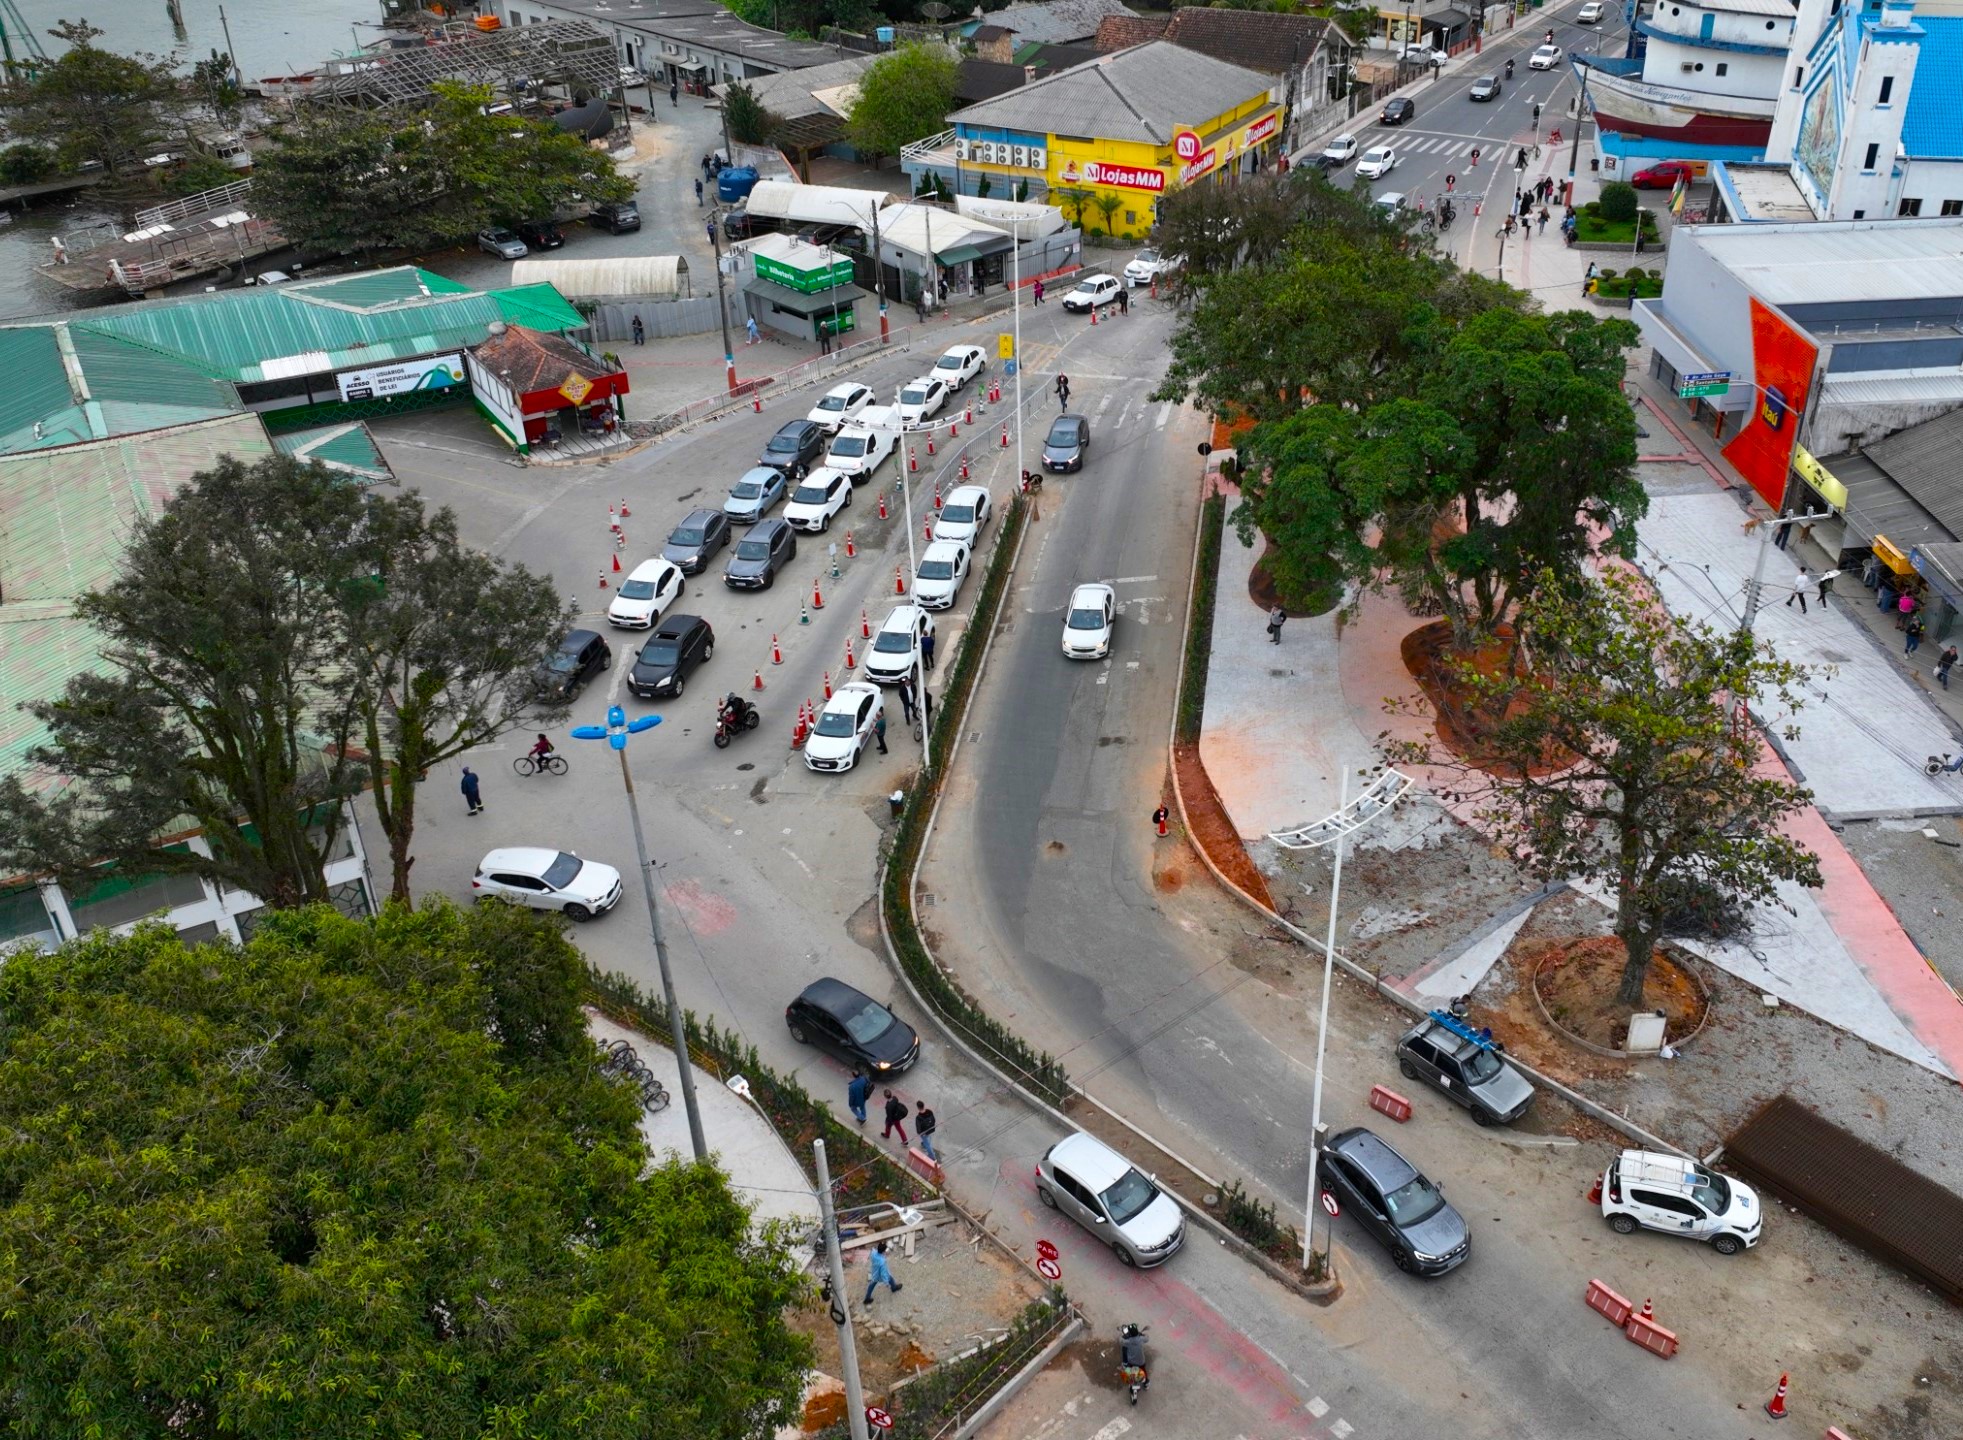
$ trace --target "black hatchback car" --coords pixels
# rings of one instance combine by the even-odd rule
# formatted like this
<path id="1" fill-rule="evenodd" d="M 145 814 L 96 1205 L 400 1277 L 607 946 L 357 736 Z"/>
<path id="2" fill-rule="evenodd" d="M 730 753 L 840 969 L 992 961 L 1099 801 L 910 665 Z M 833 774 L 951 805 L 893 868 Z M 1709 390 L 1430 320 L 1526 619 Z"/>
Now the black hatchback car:
<path id="1" fill-rule="evenodd" d="M 611 651 L 604 638 L 592 630 L 574 629 L 569 632 L 560 646 L 541 666 L 539 678 L 542 691 L 551 699 L 569 701 L 578 695 L 589 678 L 611 667 Z"/>
<path id="2" fill-rule="evenodd" d="M 786 1020 L 790 1036 L 800 1044 L 813 1044 L 849 1065 L 859 1067 L 875 1078 L 902 1072 L 918 1059 L 921 1044 L 915 1031 L 882 1005 L 841 980 L 826 978 L 812 982 L 786 1009 Z"/>
<path id="3" fill-rule="evenodd" d="M 728 543 L 731 533 L 728 517 L 722 511 L 699 508 L 690 512 L 671 532 L 662 551 L 662 557 L 673 563 L 686 575 L 698 574 L 705 570 L 710 559 Z"/>
<path id="4" fill-rule="evenodd" d="M 797 551 L 796 534 L 782 518 L 769 518 L 751 528 L 737 543 L 733 555 L 725 567 L 724 582 L 731 588 L 767 589 L 773 584 L 780 570 L 795 558 Z"/>
<path id="5" fill-rule="evenodd" d="M 1043 445 L 1042 462 L 1047 470 L 1057 473 L 1082 470 L 1090 440 L 1090 428 L 1087 416 L 1064 414 L 1053 422 Z"/>
<path id="6" fill-rule="evenodd" d="M 696 616 L 671 614 L 663 617 L 638 653 L 628 678 L 628 689 L 639 698 L 679 697 L 683 694 L 687 677 L 694 669 L 713 657 L 714 633 L 708 622 Z"/>
<path id="7" fill-rule="evenodd" d="M 513 227 L 521 239 L 533 250 L 540 251 L 561 248 L 565 243 L 564 234 L 552 220 L 520 221 Z"/>
<path id="8" fill-rule="evenodd" d="M 1399 1270 L 1424 1276 L 1444 1275 L 1469 1258 L 1470 1232 L 1462 1216 L 1445 1200 L 1442 1191 L 1372 1131 L 1359 1126 L 1337 1134 L 1320 1147 L 1319 1188 L 1331 1194 L 1386 1246 Z"/>
<path id="9" fill-rule="evenodd" d="M 1380 116 L 1381 123 L 1387 125 L 1402 124 L 1415 117 L 1415 105 L 1411 99 L 1404 97 L 1395 97 L 1386 102 Z"/>
<path id="10" fill-rule="evenodd" d="M 793 480 L 802 478 L 824 453 L 829 439 L 820 424 L 807 420 L 794 420 L 783 425 L 767 444 L 760 457 L 761 464 L 782 470 Z"/>
<path id="11" fill-rule="evenodd" d="M 640 231 L 642 223 L 637 204 L 631 201 L 616 203 L 607 203 L 596 206 L 588 218 L 590 224 L 616 234 Z"/>

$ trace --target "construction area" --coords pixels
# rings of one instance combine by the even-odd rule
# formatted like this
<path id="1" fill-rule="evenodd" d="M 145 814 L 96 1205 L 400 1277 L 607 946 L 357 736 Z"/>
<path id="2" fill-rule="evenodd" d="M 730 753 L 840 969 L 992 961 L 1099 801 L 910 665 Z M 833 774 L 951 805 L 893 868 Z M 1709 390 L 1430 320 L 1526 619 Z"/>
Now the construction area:
<path id="1" fill-rule="evenodd" d="M 251 213 L 251 181 L 247 179 L 137 212 L 135 229 L 119 234 L 107 229 L 91 230 L 56 239 L 54 258 L 36 267 L 37 273 L 77 294 L 121 293 L 134 298 L 180 281 L 243 265 L 250 260 L 286 247 L 289 240 L 275 224 Z"/>

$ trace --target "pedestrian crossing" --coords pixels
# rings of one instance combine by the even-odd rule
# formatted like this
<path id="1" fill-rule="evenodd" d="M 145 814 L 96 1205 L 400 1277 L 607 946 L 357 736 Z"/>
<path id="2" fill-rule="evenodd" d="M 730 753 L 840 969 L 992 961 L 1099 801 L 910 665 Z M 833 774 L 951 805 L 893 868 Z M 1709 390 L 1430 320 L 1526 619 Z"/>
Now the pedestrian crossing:
<path id="1" fill-rule="evenodd" d="M 1428 154 L 1442 159 L 1468 154 L 1474 148 L 1482 149 L 1482 155 L 1498 153 L 1508 143 L 1501 137 L 1469 137 L 1408 131 L 1401 127 L 1375 128 L 1359 142 L 1366 148 L 1372 145 L 1388 145 L 1396 149 L 1401 157 Z"/>

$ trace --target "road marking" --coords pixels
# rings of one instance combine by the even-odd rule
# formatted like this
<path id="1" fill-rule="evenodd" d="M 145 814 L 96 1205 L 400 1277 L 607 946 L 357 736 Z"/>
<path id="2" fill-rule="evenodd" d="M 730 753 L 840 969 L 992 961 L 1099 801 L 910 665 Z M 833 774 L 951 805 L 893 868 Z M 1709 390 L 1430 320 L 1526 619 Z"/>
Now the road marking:
<path id="1" fill-rule="evenodd" d="M 808 865 L 787 845 L 780 848 L 806 873 L 807 877 L 815 878 L 815 874 Z"/>
<path id="2" fill-rule="evenodd" d="M 1107 393 L 1101 398 L 1096 414 L 1102 417 L 1109 408 L 1114 397 L 1111 393 Z"/>
<path id="3" fill-rule="evenodd" d="M 1311 1398 L 1307 1403 L 1306 1407 L 1313 1418 L 1320 1420 L 1328 1413 L 1330 1407 L 1321 1397 L 1317 1396 Z"/>
<path id="4" fill-rule="evenodd" d="M 1107 583 L 1115 585 L 1122 585 L 1155 582 L 1160 578 L 1156 574 L 1152 575 L 1129 577 L 1120 577 Z"/>
<path id="5" fill-rule="evenodd" d="M 1162 407 L 1154 428 L 1163 431 L 1175 407 L 1175 402 L 1167 401 Z"/>
<path id="6" fill-rule="evenodd" d="M 1334 1440 L 1346 1440 L 1353 1432 L 1353 1427 L 1345 1421 L 1339 1418 L 1331 1423 L 1330 1432 Z"/>
<path id="7" fill-rule="evenodd" d="M 1092 1440 L 1117 1440 L 1131 1429 L 1129 1421 L 1123 1417 L 1118 1417 L 1101 1428 L 1093 1435 Z"/>

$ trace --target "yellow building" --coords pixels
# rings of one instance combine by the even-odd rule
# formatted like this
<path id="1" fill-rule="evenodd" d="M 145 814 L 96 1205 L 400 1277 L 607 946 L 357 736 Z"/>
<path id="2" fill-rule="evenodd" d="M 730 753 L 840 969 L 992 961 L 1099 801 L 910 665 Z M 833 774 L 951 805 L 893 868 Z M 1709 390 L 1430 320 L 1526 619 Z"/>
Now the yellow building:
<path id="1" fill-rule="evenodd" d="M 1273 78 L 1170 43 L 1154 41 L 1109 54 L 963 109 L 950 117 L 954 130 L 952 160 L 962 173 L 961 190 L 974 194 L 977 176 L 988 176 L 990 194 L 1013 199 L 1027 186 L 1027 198 L 1060 205 L 1088 231 L 1139 237 L 1153 226 L 1158 198 L 1175 189 L 1250 171 L 1271 161 L 1285 123 Z M 1068 202 L 1073 194 L 1088 196 L 1080 217 Z"/>

